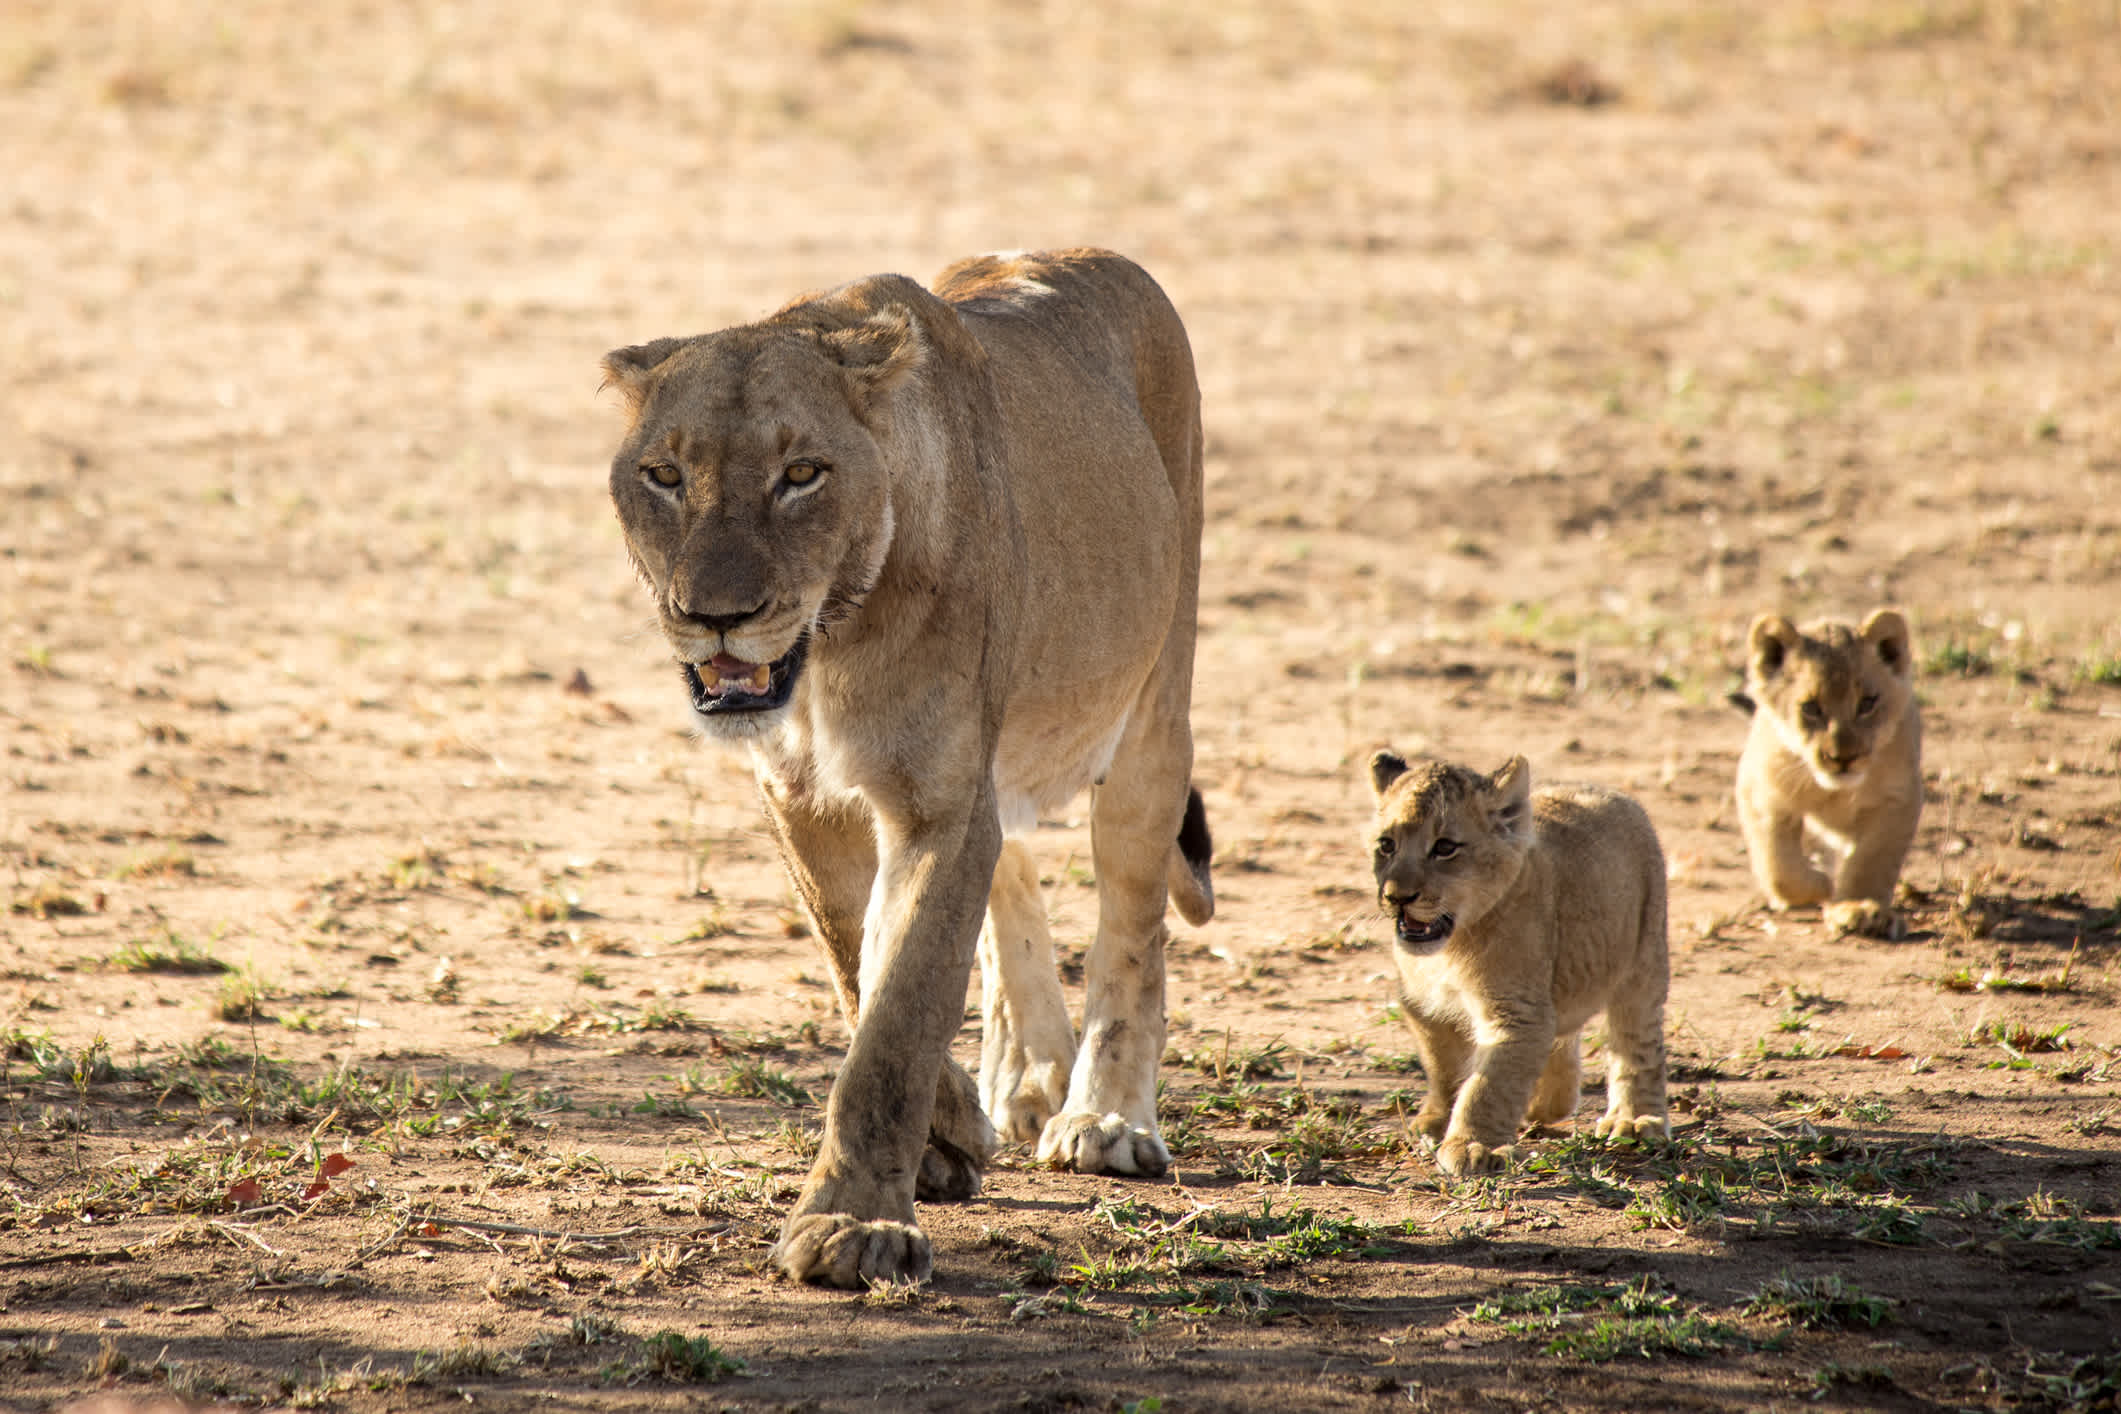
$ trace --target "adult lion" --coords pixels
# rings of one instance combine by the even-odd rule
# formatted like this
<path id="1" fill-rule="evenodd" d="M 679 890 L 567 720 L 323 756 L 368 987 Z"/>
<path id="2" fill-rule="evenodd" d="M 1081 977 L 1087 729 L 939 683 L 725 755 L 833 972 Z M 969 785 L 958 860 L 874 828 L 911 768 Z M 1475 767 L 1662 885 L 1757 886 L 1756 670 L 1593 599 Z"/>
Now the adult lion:
<path id="1" fill-rule="evenodd" d="M 996 1139 L 981 1102 L 1018 1138 L 1038 1137 L 1040 1156 L 1092 1172 L 1157 1173 L 1169 1165 L 1155 1117 L 1155 1075 L 1164 1040 L 1162 947 L 1167 896 L 1195 924 L 1212 915 L 1206 822 L 1191 788 L 1190 700 L 1203 503 L 1198 389 L 1186 332 L 1163 292 L 1138 266 L 1104 251 L 971 258 L 944 271 L 932 293 L 903 276 L 877 276 L 801 299 L 759 323 L 614 351 L 603 364 L 631 414 L 610 482 L 626 541 L 677 656 L 698 726 L 710 738 L 747 744 L 786 866 L 823 943 L 853 1038 L 827 1107 L 821 1151 L 773 1250 L 789 1275 L 841 1286 L 927 1277 L 933 1261 L 913 1201 L 975 1193 Z M 1100 901 L 1079 1052 L 1053 970 L 1035 874 L 1013 835 L 1092 785 L 1092 848 Z M 982 1095 L 948 1055 L 986 912 L 987 1031 Z"/>

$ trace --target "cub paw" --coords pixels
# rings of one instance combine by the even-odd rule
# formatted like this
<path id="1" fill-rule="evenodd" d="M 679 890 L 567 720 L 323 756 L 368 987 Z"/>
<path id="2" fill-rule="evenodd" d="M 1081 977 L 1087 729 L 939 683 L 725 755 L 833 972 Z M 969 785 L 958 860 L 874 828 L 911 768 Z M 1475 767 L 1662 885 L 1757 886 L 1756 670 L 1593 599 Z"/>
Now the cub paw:
<path id="1" fill-rule="evenodd" d="M 1157 1176 L 1169 1171 L 1170 1153 L 1155 1130 L 1131 1124 L 1124 1116 L 1114 1113 L 1063 1112 L 1047 1122 L 1036 1153 L 1041 1161 L 1062 1165 L 1083 1173 L 1105 1172 L 1138 1176 Z"/>
<path id="2" fill-rule="evenodd" d="M 770 1256 L 790 1278 L 852 1290 L 888 1283 L 923 1283 L 932 1275 L 932 1251 L 927 1237 L 913 1224 L 881 1219 L 863 1220 L 844 1213 L 812 1213 L 793 1216 L 787 1222 Z"/>
<path id="3" fill-rule="evenodd" d="M 1436 1157 L 1439 1168 L 1448 1175 L 1461 1176 L 1503 1171 L 1515 1159 L 1517 1150 L 1511 1144 L 1492 1146 L 1460 1136 L 1447 1138 L 1438 1146 Z"/>
<path id="4" fill-rule="evenodd" d="M 1825 904 L 1822 910 L 1822 919 L 1830 935 L 1837 938 L 1851 934 L 1889 941 L 1898 941 L 1905 938 L 1907 931 L 1905 919 L 1888 906 L 1873 900 L 1844 900 Z"/>
<path id="5" fill-rule="evenodd" d="M 1595 1126 L 1595 1133 L 1601 1137 L 1623 1140 L 1631 1138 L 1648 1139 L 1669 1139 L 1670 1129 L 1668 1118 L 1661 1114 L 1636 1115 L 1624 1114 L 1608 1114 L 1600 1119 Z"/>

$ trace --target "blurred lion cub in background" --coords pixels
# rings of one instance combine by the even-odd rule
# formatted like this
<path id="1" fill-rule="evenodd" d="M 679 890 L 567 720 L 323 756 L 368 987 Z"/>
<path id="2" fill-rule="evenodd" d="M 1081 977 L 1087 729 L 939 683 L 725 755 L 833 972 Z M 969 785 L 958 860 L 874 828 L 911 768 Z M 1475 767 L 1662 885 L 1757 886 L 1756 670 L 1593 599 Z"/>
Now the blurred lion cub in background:
<path id="1" fill-rule="evenodd" d="M 1627 796 L 1588 785 L 1532 789 L 1530 767 L 1519 755 L 1490 775 L 1453 765 L 1409 762 L 1390 751 L 1378 751 L 1369 765 L 1376 803 L 1372 862 L 1381 906 L 1394 917 L 1403 1005 L 1430 1085 L 1414 1129 L 1435 1143 L 1438 1166 L 1451 1175 L 1502 1169 L 1521 1127 L 1569 1118 L 1580 1095 L 1580 1030 L 1595 1013 L 1606 1012 L 1609 1104 L 1596 1132 L 1616 1136 L 1668 1134 L 1662 1018 L 1668 983 L 1665 866 L 1648 814 Z"/>
<path id="2" fill-rule="evenodd" d="M 1819 903 L 1829 931 L 1898 939 L 1906 926 L 1891 908 L 1896 885 L 1923 806 L 1919 710 L 1915 701 L 1909 628 L 1901 612 L 1881 607 L 1859 624 L 1825 618 L 1798 628 L 1780 614 L 1759 614 L 1750 627 L 1746 690 L 1732 699 L 1752 711 L 1752 726 L 1736 774 L 1736 802 L 1755 878 L 1777 909 Z M 1814 845 L 1824 852 L 1818 863 L 1809 854 Z"/>

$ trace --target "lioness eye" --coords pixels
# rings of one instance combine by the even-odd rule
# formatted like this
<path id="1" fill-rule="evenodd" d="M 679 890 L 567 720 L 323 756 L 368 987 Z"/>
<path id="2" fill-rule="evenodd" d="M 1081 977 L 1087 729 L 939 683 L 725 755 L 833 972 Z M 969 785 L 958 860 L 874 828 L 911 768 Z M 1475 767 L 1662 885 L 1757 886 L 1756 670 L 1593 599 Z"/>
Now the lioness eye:
<path id="1" fill-rule="evenodd" d="M 677 487 L 682 480 L 682 473 L 675 466 L 667 464 L 653 464 L 642 469 L 658 486 L 668 489 Z"/>
<path id="2" fill-rule="evenodd" d="M 1380 837 L 1376 844 L 1376 853 L 1381 857 L 1391 857 L 1396 851 L 1396 841 L 1390 837 Z"/>
<path id="3" fill-rule="evenodd" d="M 1455 856 L 1459 851 L 1460 847 L 1459 843 L 1447 838 L 1439 838 L 1432 846 L 1429 852 L 1431 858 L 1439 860 L 1447 860 Z"/>
<path id="4" fill-rule="evenodd" d="M 821 464 L 809 461 L 796 461 L 788 464 L 784 469 L 784 479 L 790 486 L 801 487 L 811 484 L 826 468 Z"/>
<path id="5" fill-rule="evenodd" d="M 1806 725 L 1817 726 L 1824 720 L 1824 715 L 1819 703 L 1815 700 L 1810 700 L 1800 705 L 1800 715 Z"/>
<path id="6" fill-rule="evenodd" d="M 1874 693 L 1864 695 L 1858 705 L 1858 714 L 1864 716 L 1869 716 L 1876 708 L 1879 701 L 1878 695 Z"/>

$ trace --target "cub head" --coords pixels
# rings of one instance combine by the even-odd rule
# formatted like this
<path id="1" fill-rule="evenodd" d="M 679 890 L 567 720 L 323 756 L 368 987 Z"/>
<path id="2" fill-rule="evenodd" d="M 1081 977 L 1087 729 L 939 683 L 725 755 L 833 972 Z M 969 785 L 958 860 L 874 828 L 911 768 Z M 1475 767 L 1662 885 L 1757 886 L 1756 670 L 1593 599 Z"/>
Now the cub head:
<path id="1" fill-rule="evenodd" d="M 1430 954 L 1444 948 L 1456 929 L 1478 922 L 1515 884 L 1536 834 L 1531 807 L 1531 772 L 1523 756 L 1517 756 L 1490 775 L 1441 763 L 1412 764 L 1391 751 L 1378 751 L 1369 763 L 1376 802 L 1372 855 L 1380 905 L 1393 916 L 1399 947 L 1414 954 Z"/>
<path id="2" fill-rule="evenodd" d="M 880 576 L 894 536 L 889 451 L 892 393 L 922 365 L 925 347 L 920 327 L 905 305 L 886 300 L 891 276 L 795 305 L 764 322 L 687 339 L 665 339 L 607 354 L 602 369 L 623 398 L 631 421 L 611 468 L 610 488 L 629 554 L 651 593 L 661 627 L 679 663 L 695 718 L 712 735 L 742 739 L 770 730 L 796 689 L 815 635 L 857 608 Z"/>
<path id="3" fill-rule="evenodd" d="M 1750 627 L 1747 690 L 1757 712 L 1766 712 L 1777 734 L 1825 790 L 1846 789 L 1859 783 L 1877 752 L 1895 737 L 1913 693 L 1909 629 L 1900 612 L 1879 608 L 1859 625 L 1824 619 L 1799 629 L 1778 614 L 1760 614 Z"/>

